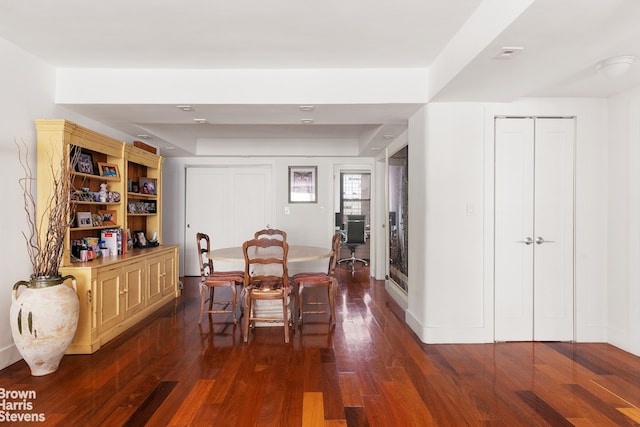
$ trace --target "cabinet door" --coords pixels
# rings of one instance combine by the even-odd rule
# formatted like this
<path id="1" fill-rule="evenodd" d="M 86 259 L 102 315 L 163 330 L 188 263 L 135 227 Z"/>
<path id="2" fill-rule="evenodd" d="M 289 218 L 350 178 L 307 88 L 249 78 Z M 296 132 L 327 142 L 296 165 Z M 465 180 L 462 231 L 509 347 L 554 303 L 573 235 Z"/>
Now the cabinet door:
<path id="1" fill-rule="evenodd" d="M 97 307 L 97 326 L 99 333 L 113 327 L 122 321 L 123 317 L 123 312 L 121 304 L 121 296 L 124 292 L 123 272 L 122 267 L 114 267 L 99 270 L 97 277 L 98 286 Z"/>
<path id="2" fill-rule="evenodd" d="M 176 269 L 175 264 L 175 257 L 173 253 L 163 256 L 161 263 L 162 262 L 163 273 L 161 282 L 162 284 L 162 290 L 163 296 L 170 294 L 175 293 L 176 284 L 175 273 Z"/>
<path id="3" fill-rule="evenodd" d="M 162 280 L 163 264 L 162 257 L 149 259 L 147 265 L 147 275 L 148 279 L 147 286 L 147 305 L 152 305 L 161 299 L 163 286 Z"/>
<path id="4" fill-rule="evenodd" d="M 125 315 L 127 316 L 143 309 L 145 300 L 145 269 L 138 262 L 123 266 L 124 278 L 125 278 L 124 299 L 124 307 Z"/>

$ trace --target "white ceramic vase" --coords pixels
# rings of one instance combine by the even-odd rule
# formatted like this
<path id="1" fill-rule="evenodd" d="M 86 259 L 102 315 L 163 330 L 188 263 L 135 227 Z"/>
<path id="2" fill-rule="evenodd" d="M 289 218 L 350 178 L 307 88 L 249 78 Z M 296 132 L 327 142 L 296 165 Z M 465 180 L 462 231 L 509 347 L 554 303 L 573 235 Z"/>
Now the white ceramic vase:
<path id="1" fill-rule="evenodd" d="M 10 322 L 14 341 L 18 350 L 30 368 L 32 376 L 43 376 L 54 372 L 58 369 L 61 359 L 72 340 L 77 328 L 79 312 L 79 301 L 76 290 L 76 282 L 73 276 L 49 276 L 45 277 L 34 277 L 29 281 L 22 281 L 15 284 L 12 293 L 12 304 L 10 308 Z M 63 284 L 66 279 L 72 279 L 72 287 Z"/>

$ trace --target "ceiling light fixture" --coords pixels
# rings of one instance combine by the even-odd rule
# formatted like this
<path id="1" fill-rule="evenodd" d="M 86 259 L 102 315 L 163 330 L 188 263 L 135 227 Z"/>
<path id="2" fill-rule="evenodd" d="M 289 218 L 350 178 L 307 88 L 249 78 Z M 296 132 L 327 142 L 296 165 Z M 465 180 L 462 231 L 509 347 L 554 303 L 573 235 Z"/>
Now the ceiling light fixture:
<path id="1" fill-rule="evenodd" d="M 301 119 L 301 123 L 304 124 L 311 124 L 315 121 L 312 119 Z"/>
<path id="2" fill-rule="evenodd" d="M 498 52 L 496 55 L 494 55 L 493 59 L 511 59 L 518 54 L 523 50 L 524 50 L 524 47 L 516 46 L 514 47 L 502 47 Z"/>
<path id="3" fill-rule="evenodd" d="M 300 111 L 314 111 L 314 108 L 316 108 L 312 105 L 300 105 L 299 108 Z"/>
<path id="4" fill-rule="evenodd" d="M 208 121 L 206 119 L 202 118 L 196 118 L 192 120 L 197 124 L 204 124 Z"/>
<path id="5" fill-rule="evenodd" d="M 596 69 L 600 72 L 610 77 L 616 77 L 621 75 L 628 71 L 635 60 L 635 56 L 619 56 L 606 59 L 596 64 Z"/>
<path id="6" fill-rule="evenodd" d="M 135 136 L 138 138 L 143 139 L 152 139 L 152 137 L 150 135 L 146 134 L 140 134 Z"/>
<path id="7" fill-rule="evenodd" d="M 383 137 L 385 140 L 389 140 L 394 138 L 394 135 L 392 134 L 384 134 Z"/>
<path id="8" fill-rule="evenodd" d="M 175 107 L 181 110 L 186 112 L 189 111 L 193 111 L 193 109 L 191 105 L 178 105 Z"/>

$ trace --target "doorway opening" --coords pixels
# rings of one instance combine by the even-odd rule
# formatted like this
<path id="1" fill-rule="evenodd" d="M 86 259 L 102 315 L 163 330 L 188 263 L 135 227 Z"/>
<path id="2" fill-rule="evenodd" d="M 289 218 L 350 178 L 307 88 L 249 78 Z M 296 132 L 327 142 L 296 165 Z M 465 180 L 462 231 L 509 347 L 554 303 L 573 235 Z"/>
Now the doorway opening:
<path id="1" fill-rule="evenodd" d="M 369 172 L 349 171 L 342 171 L 340 175 L 340 211 L 336 219 L 336 226 L 344 231 L 349 216 L 360 216 L 364 217 L 366 242 L 356 248 L 355 258 L 370 260 L 370 226 L 371 204 L 371 175 Z M 342 249 L 340 258 L 344 258 L 342 255 Z"/>

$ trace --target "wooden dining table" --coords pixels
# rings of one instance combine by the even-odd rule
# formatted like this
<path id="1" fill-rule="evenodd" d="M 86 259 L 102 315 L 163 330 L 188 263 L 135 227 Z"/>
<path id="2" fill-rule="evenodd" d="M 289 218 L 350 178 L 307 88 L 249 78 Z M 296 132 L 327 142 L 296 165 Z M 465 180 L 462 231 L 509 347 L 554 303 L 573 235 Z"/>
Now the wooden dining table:
<path id="1" fill-rule="evenodd" d="M 287 260 L 287 263 L 313 261 L 328 258 L 332 255 L 332 249 L 313 246 L 297 245 L 289 245 Z M 241 246 L 237 247 L 230 247 L 215 249 L 210 252 L 209 256 L 214 260 L 228 262 L 244 262 L 244 254 Z"/>

